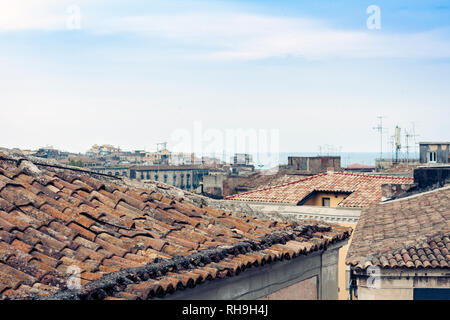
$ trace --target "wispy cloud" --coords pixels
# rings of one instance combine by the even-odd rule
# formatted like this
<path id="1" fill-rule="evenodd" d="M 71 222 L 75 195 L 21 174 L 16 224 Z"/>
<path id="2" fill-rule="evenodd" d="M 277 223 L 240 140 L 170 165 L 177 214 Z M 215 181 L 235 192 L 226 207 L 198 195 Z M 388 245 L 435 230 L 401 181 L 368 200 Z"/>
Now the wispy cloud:
<path id="1" fill-rule="evenodd" d="M 395 34 L 384 30 L 374 31 L 365 29 L 357 30 L 348 30 L 336 28 L 322 20 L 303 18 L 290 18 L 240 12 L 235 9 L 220 12 L 216 10 L 206 12 L 165 13 L 155 13 L 137 16 L 129 15 L 124 17 L 117 8 L 113 17 L 105 17 L 99 12 L 89 9 L 93 2 L 97 3 L 103 0 L 77 1 L 89 18 L 82 28 L 93 36 L 99 36 L 103 34 L 131 34 L 146 38 L 157 38 L 173 42 L 182 46 L 188 45 L 196 50 L 196 58 L 218 60 L 251 60 L 291 56 L 309 59 L 344 58 L 352 59 L 381 58 L 450 58 L 449 29 L 422 32 Z M 72 2 L 64 0 L 17 0 L 0 3 L 0 31 L 27 30 L 27 29 L 60 30 L 66 28 L 67 14 L 66 9 Z"/>
<path id="2" fill-rule="evenodd" d="M 61 8 L 62 1 L 52 0 L 46 0 L 42 1 L 38 0 L 31 0 L 27 1 L 19 0 L 13 1 L 4 1 L 0 2 L 0 32 L 22 30 L 33 30 L 37 29 L 42 30 L 54 30 L 64 27 L 65 15 L 64 6 Z"/>
<path id="3" fill-rule="evenodd" d="M 312 59 L 319 59 L 332 57 L 343 58 L 446 58 L 450 57 L 450 51 L 449 30 L 438 30 L 420 33 L 392 34 L 384 32 L 367 30 L 343 30 L 329 26 L 324 21 L 301 18 L 289 18 L 270 16 L 235 13 L 182 14 L 124 17 L 104 24 L 95 31 L 102 32 L 128 32 L 144 36 L 165 38 L 200 46 L 213 46 L 213 51 L 200 56 L 211 59 L 240 59 L 244 60 L 261 59 L 273 57 L 296 56 Z"/>

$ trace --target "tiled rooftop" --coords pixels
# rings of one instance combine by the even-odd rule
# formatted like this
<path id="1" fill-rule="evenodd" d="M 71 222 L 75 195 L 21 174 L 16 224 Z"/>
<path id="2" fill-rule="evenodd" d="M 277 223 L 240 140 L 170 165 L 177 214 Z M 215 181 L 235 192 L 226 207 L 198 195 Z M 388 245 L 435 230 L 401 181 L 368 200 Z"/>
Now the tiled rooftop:
<path id="1" fill-rule="evenodd" d="M 350 165 L 349 166 L 348 164 L 347 169 L 373 169 L 377 168 L 374 166 L 372 166 L 356 163 Z"/>
<path id="2" fill-rule="evenodd" d="M 90 173 L 84 170 L 40 163 L 30 158 L 19 157 L 0 152 L 0 299 L 20 299 L 43 298 L 66 299 L 146 299 L 167 294 L 219 278 L 237 275 L 245 270 L 280 260 L 290 259 L 324 248 L 330 244 L 349 237 L 351 229 L 340 226 L 309 221 L 296 222 L 268 220 L 242 213 L 223 210 L 195 203 L 181 196 L 171 188 L 161 185 L 152 187 L 132 181 Z M 67 290 L 68 268 L 75 265 L 80 268 L 82 291 Z"/>
<path id="3" fill-rule="evenodd" d="M 232 200 L 266 202 L 289 203 L 297 204 L 314 191 L 341 192 L 352 193 L 338 205 L 345 207 L 365 207 L 371 204 L 381 201 L 382 195 L 381 185 L 386 184 L 413 184 L 413 178 L 405 177 L 398 177 L 374 175 L 358 174 L 339 172 L 332 172 L 315 175 L 311 177 L 304 178 L 288 183 L 238 194 L 227 197 L 226 199 Z"/>
<path id="4" fill-rule="evenodd" d="M 363 270 L 371 265 L 383 268 L 450 268 L 450 186 L 436 190 L 393 201 L 382 203 L 363 209 L 347 255 L 346 263 Z"/>

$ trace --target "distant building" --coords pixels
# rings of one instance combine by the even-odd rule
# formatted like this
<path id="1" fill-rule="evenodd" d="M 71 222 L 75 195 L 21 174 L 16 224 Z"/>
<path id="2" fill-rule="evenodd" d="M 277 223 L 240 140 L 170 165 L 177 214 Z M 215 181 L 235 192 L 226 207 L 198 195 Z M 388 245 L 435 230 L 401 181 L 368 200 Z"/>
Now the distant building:
<path id="1" fill-rule="evenodd" d="M 111 145 L 106 144 L 104 145 L 99 145 L 101 146 L 96 145 L 92 146 L 86 153 L 87 156 L 98 156 L 111 155 L 109 154 L 120 152 L 120 149 L 115 147 Z"/>
<path id="2" fill-rule="evenodd" d="M 194 153 L 185 153 L 179 152 L 181 153 L 172 153 L 169 158 L 168 163 L 170 165 L 197 165 L 202 164 L 202 160 L 200 158 L 196 158 Z"/>
<path id="3" fill-rule="evenodd" d="M 417 165 L 420 165 L 419 159 L 397 158 L 399 159 L 389 158 L 379 158 L 375 160 L 376 171 L 379 172 L 392 172 L 390 173 L 401 172 L 410 171 L 412 172 Z"/>
<path id="4" fill-rule="evenodd" d="M 59 160 L 60 163 L 68 165 L 75 165 L 85 167 L 98 167 L 103 165 L 103 162 L 94 158 L 81 155 L 76 155 L 78 156 L 71 156 Z"/>
<path id="5" fill-rule="evenodd" d="M 32 155 L 37 157 L 51 159 L 58 159 L 67 158 L 69 155 L 69 153 L 67 152 L 60 151 L 56 149 L 55 149 L 51 146 L 49 147 L 41 148 L 39 149 L 33 154 Z"/>
<path id="6" fill-rule="evenodd" d="M 142 160 L 147 163 L 155 165 L 159 164 L 163 164 L 168 165 L 171 156 L 171 152 L 169 150 L 165 149 L 161 149 L 156 152 L 146 152 L 145 155 Z"/>
<path id="7" fill-rule="evenodd" d="M 252 156 L 249 154 L 245 154 L 237 153 L 231 158 L 230 173 L 230 174 L 237 175 L 247 175 L 251 174 L 255 171 L 255 167 L 252 163 Z"/>
<path id="8" fill-rule="evenodd" d="M 300 206 L 343 207 L 365 207 L 378 202 L 382 200 L 382 185 L 387 184 L 394 184 L 398 185 L 413 184 L 413 178 L 407 177 L 397 177 L 377 175 L 346 173 L 330 171 L 313 176 L 299 179 L 285 184 L 237 194 L 228 197 L 225 199 L 244 201 L 266 203 L 282 203 Z"/>
<path id="9" fill-rule="evenodd" d="M 204 175 L 202 181 L 202 194 L 209 197 L 214 198 L 221 199 L 223 196 L 223 186 L 225 178 L 226 177 L 224 172 L 210 172 L 210 174 L 208 175 Z"/>
<path id="10" fill-rule="evenodd" d="M 450 163 L 450 142 L 419 142 L 420 154 L 420 163 Z"/>
<path id="11" fill-rule="evenodd" d="M 91 168 L 89 169 L 95 172 L 109 175 L 114 176 L 130 177 L 130 166 L 128 165 L 120 165 L 116 166 L 103 166 Z"/>
<path id="12" fill-rule="evenodd" d="M 303 173 L 312 175 L 329 171 L 329 170 L 340 171 L 341 169 L 341 156 L 326 156 L 304 157 L 289 156 L 287 166 L 281 166 L 282 169 L 298 171 Z"/>
<path id="13" fill-rule="evenodd" d="M 356 172 L 375 172 L 376 168 L 375 166 L 361 165 L 363 164 L 354 163 L 356 164 L 354 164 L 347 166 L 348 167 L 344 169 L 345 171 Z"/>
<path id="14" fill-rule="evenodd" d="M 238 153 L 234 155 L 232 159 L 232 164 L 237 165 L 250 165 L 252 161 L 252 156 L 249 154 L 242 154 Z"/>
<path id="15" fill-rule="evenodd" d="M 198 188 L 204 176 L 209 173 L 209 169 L 202 166 L 190 165 L 192 166 L 181 166 L 159 165 L 152 165 L 150 166 L 134 166 L 130 167 L 130 178 L 138 180 L 150 180 L 157 181 L 183 189 L 190 191 L 192 191 Z"/>

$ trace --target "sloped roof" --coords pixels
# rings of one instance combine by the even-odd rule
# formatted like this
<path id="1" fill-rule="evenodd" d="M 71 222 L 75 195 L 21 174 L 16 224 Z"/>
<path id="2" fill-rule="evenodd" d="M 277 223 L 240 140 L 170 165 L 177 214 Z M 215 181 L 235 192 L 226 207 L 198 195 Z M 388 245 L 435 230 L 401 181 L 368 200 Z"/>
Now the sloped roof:
<path id="1" fill-rule="evenodd" d="M 235 213 L 194 203 L 165 185 L 144 185 L 137 182 L 96 174 L 80 168 L 69 168 L 25 158 L 0 153 L 0 299 L 52 298 L 57 299 L 145 299 L 166 294 L 218 278 L 237 275 L 244 270 L 280 260 L 288 259 L 324 248 L 329 244 L 349 237 L 352 229 L 313 221 L 296 222 L 267 220 L 241 213 Z M 68 269 L 72 266 L 80 267 L 82 291 L 67 291 Z"/>
<path id="2" fill-rule="evenodd" d="M 363 209 L 354 234 L 345 262 L 359 269 L 364 269 L 372 265 L 384 268 L 450 268 L 450 187 L 443 188 L 397 200 L 382 203 Z"/>
<path id="3" fill-rule="evenodd" d="M 263 202 L 291 203 L 297 204 L 314 191 L 347 192 L 351 194 L 341 202 L 339 206 L 348 207 L 364 207 L 377 202 L 381 201 L 382 194 L 381 185 L 386 184 L 413 184 L 413 178 L 405 177 L 398 177 L 375 175 L 357 174 L 342 172 L 329 172 L 320 174 L 277 186 L 246 192 L 227 197 L 228 200 L 254 201 Z"/>
<path id="4" fill-rule="evenodd" d="M 373 169 L 377 168 L 374 166 L 372 166 L 356 163 L 350 165 L 349 166 L 348 164 L 347 169 Z"/>

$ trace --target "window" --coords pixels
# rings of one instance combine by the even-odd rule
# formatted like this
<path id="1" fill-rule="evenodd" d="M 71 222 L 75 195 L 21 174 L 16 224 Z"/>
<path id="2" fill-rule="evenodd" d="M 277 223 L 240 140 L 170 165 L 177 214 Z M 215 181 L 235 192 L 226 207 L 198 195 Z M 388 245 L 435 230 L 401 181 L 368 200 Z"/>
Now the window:
<path id="1" fill-rule="evenodd" d="M 150 174 L 151 173 L 147 172 L 147 179 L 150 179 Z"/>
<path id="2" fill-rule="evenodd" d="M 436 161 L 436 152 L 432 151 L 434 152 L 429 152 L 428 155 L 428 162 L 433 163 L 437 162 Z"/>
<path id="3" fill-rule="evenodd" d="M 180 188 L 183 189 L 184 189 L 184 174 L 181 174 L 180 177 Z"/>
<path id="4" fill-rule="evenodd" d="M 159 177 L 156 173 L 155 176 L 154 180 L 157 181 L 158 181 Z"/>
<path id="5" fill-rule="evenodd" d="M 322 198 L 322 206 L 325 207 L 330 207 L 330 198 Z"/>
<path id="6" fill-rule="evenodd" d="M 176 186 L 176 175 L 173 175 L 173 184 L 171 185 Z"/>
<path id="7" fill-rule="evenodd" d="M 164 183 L 167 183 L 167 180 L 168 176 L 166 175 L 164 175 Z"/>
<path id="8" fill-rule="evenodd" d="M 141 180 L 145 179 L 144 178 L 144 172 L 141 172 Z"/>

